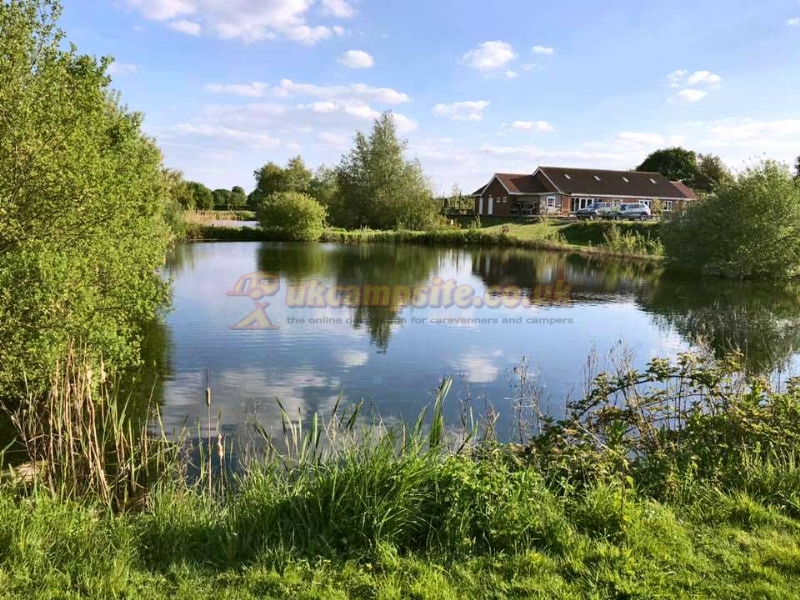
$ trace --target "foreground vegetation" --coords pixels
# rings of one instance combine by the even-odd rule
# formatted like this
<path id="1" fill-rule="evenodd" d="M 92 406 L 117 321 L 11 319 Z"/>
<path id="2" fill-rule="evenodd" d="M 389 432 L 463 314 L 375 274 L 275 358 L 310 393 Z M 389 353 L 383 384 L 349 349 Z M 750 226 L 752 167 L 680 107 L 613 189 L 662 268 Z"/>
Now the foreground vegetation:
<path id="1" fill-rule="evenodd" d="M 81 339 L 98 363 L 122 367 L 138 360 L 139 323 L 149 318 L 167 299 L 167 286 L 156 274 L 172 236 L 169 221 L 177 216 L 177 207 L 171 203 L 160 151 L 141 131 L 142 115 L 128 110 L 111 88 L 108 70 L 112 59 L 82 55 L 68 45 L 56 24 L 61 7 L 52 0 L 16 0 L 0 3 L 0 340 L 0 401 L 47 388 L 48 376 L 71 339 Z"/>
<path id="2" fill-rule="evenodd" d="M 621 365 L 613 373 L 596 377 L 584 399 L 569 404 L 565 419 L 553 422 L 539 413 L 541 394 L 524 364 L 515 371 L 514 406 L 518 416 L 517 445 L 496 444 L 491 420 L 473 426 L 466 411 L 460 427 L 446 431 L 443 408 L 450 384 L 443 381 L 431 412 L 412 426 L 390 426 L 361 419 L 358 408 L 315 417 L 306 431 L 284 413 L 283 437 L 273 438 L 262 429 L 268 450 L 243 464 L 237 477 L 207 469 L 209 454 L 201 454 L 194 478 L 185 478 L 184 453 L 162 439 L 131 445 L 125 427 L 111 427 L 105 442 L 134 459 L 101 463 L 91 458 L 103 456 L 90 434 L 105 416 L 74 409 L 70 423 L 40 420 L 38 433 L 60 442 L 27 482 L 9 479 L 0 488 L 0 593 L 10 597 L 197 597 L 198 593 L 224 597 L 329 598 L 794 598 L 800 590 L 800 479 L 796 453 L 800 424 L 800 390 L 790 384 L 788 393 L 775 393 L 761 380 L 744 378 L 735 368 L 685 356 L 675 365 L 657 359 L 642 373 Z M 225 444 L 214 434 L 198 446 L 217 454 Z M 73 367 L 64 380 L 86 383 L 80 367 Z M 103 497 L 99 489 L 139 491 Z M 142 487 L 147 464 L 156 480 Z M 49 402 L 62 402 L 57 388 Z M 94 486 L 72 485 L 92 479 Z"/>

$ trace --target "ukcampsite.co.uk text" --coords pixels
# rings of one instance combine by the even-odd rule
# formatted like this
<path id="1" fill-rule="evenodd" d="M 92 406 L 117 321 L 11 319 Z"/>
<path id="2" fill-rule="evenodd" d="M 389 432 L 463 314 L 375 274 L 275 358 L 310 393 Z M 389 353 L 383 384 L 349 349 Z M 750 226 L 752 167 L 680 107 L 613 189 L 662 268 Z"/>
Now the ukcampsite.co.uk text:
<path id="1" fill-rule="evenodd" d="M 459 285 L 455 279 L 444 280 L 440 277 L 434 277 L 430 284 L 404 285 L 326 285 L 317 279 L 289 285 L 286 289 L 285 302 L 288 308 L 330 308 L 367 306 L 390 307 L 408 305 L 418 308 L 471 308 L 508 309 L 547 305 L 564 305 L 570 303 L 571 286 L 561 279 L 554 284 L 540 284 L 527 291 L 517 286 L 493 286 L 479 294 L 473 286 L 466 284 Z M 249 296 L 252 300 L 259 300 L 266 296 L 277 296 L 280 286 L 277 279 L 263 274 L 251 274 L 240 279 L 231 295 Z"/>

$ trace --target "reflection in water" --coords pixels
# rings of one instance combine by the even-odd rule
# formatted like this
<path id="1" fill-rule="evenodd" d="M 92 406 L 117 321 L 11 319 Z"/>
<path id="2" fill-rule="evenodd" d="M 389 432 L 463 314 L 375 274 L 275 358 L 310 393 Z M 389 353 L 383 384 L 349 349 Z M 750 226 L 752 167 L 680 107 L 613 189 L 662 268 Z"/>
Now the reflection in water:
<path id="1" fill-rule="evenodd" d="M 637 354 L 639 367 L 656 355 L 669 357 L 700 343 L 708 344 L 720 356 L 736 347 L 745 351 L 752 370 L 772 370 L 795 358 L 800 307 L 799 290 L 715 281 L 687 282 L 665 278 L 658 267 L 645 262 L 626 262 L 515 249 L 449 249 L 403 245 L 338 245 L 250 243 L 198 244 L 179 245 L 163 271 L 173 279 L 173 310 L 166 315 L 167 329 L 156 329 L 147 337 L 156 373 L 167 382 L 154 396 L 163 403 L 167 428 L 206 423 L 205 388 L 209 381 L 214 391 L 214 414 L 222 413 L 221 430 L 228 436 L 246 436 L 248 422 L 256 420 L 276 426 L 279 414 L 275 398 L 279 397 L 295 418 L 307 419 L 315 411 L 329 411 L 341 392 L 344 405 L 364 400 L 386 418 L 414 418 L 429 401 L 442 375 L 466 376 L 472 398 L 489 400 L 500 413 L 499 434 L 512 431 L 509 373 L 525 356 L 542 375 L 547 392 L 545 404 L 557 413 L 567 396 L 578 394 L 587 357 L 594 348 L 603 355 L 623 339 Z M 337 308 L 292 308 L 284 302 L 287 287 L 316 279 L 326 286 L 410 286 L 429 283 L 436 276 L 472 286 L 477 295 L 508 286 L 520 288 L 530 299 L 537 299 L 536 287 L 564 282 L 571 288 L 570 304 L 547 305 L 537 301 L 529 308 L 418 308 L 396 302 L 379 307 L 366 302 Z M 233 331 L 228 328 L 253 310 L 251 299 L 225 296 L 238 279 L 259 270 L 278 275 L 282 292 L 269 300 L 268 314 L 278 331 Z M 451 417 L 457 420 L 458 402 L 450 402 Z M 528 324 L 527 317 L 540 318 L 540 325 Z M 327 319 L 312 324 L 314 316 Z"/>
<path id="2" fill-rule="evenodd" d="M 519 249 L 490 249 L 471 251 L 472 271 L 489 288 L 518 287 L 532 300 L 537 300 L 535 292 L 537 286 L 556 286 L 560 281 L 569 284 L 573 301 L 592 301 L 609 302 L 615 299 L 647 293 L 658 279 L 662 270 L 648 262 L 640 261 L 625 262 L 548 252 L 535 252 Z"/>
<path id="3" fill-rule="evenodd" d="M 414 246 L 370 245 L 343 246 L 292 244 L 263 244 L 258 251 L 258 270 L 284 278 L 288 284 L 304 283 L 315 277 L 333 285 L 363 287 L 368 285 L 412 287 L 430 281 L 443 260 L 443 254 L 424 247 Z M 374 344 L 384 353 L 388 349 L 393 325 L 397 323 L 398 316 L 403 306 L 394 300 L 385 306 L 367 302 L 366 297 L 360 297 L 358 303 L 352 310 L 352 325 L 357 330 L 365 328 Z"/>
<path id="4" fill-rule="evenodd" d="M 656 323 L 666 329 L 674 329 L 690 343 L 710 348 L 716 357 L 721 358 L 733 352 L 742 352 L 748 370 L 753 373 L 767 373 L 785 369 L 800 346 L 800 289 L 796 286 L 778 286 L 762 284 L 701 279 L 693 280 L 681 280 L 662 278 L 655 289 L 655 293 L 644 302 L 645 308 L 655 314 Z"/>

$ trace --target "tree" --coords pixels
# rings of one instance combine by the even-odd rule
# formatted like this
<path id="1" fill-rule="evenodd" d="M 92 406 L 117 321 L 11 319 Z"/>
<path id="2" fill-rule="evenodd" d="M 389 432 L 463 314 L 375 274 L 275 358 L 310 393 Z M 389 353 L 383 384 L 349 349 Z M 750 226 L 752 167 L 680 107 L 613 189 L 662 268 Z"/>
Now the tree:
<path id="1" fill-rule="evenodd" d="M 661 234 L 667 256 L 673 266 L 735 278 L 782 278 L 800 275 L 800 187 L 796 186 L 787 167 L 768 161 L 727 182 L 723 182 L 713 195 L 702 202 L 693 203 L 685 213 L 666 226 Z"/>
<path id="2" fill-rule="evenodd" d="M 270 161 L 254 173 L 256 180 L 256 188 L 252 194 L 251 205 L 258 206 L 262 200 L 277 193 L 290 192 L 307 193 L 313 177 L 311 171 L 306 168 L 303 160 L 299 155 L 288 161 L 286 169 Z"/>
<path id="3" fill-rule="evenodd" d="M 164 214 L 171 200 L 170 175 L 164 171 L 161 152 L 141 130 L 142 116 L 125 108 L 106 73 L 112 60 L 79 54 L 56 25 L 62 10 L 57 0 L 12 0 L 0 4 L 0 215 L 0 398 L 16 398 L 23 394 L 36 395 L 47 390 L 56 365 L 73 346 L 89 363 L 103 360 L 106 370 L 136 363 L 141 324 L 152 318 L 156 309 L 166 298 L 167 286 L 157 273 L 172 237 Z"/>
<path id="4" fill-rule="evenodd" d="M 398 138 L 392 113 L 385 113 L 375 121 L 373 131 L 369 137 L 359 132 L 355 139 L 355 145 L 349 155 L 345 156 L 337 169 L 338 196 L 331 209 L 333 224 L 351 228 L 366 226 L 378 229 L 422 229 L 430 226 L 436 219 L 438 208 L 419 162 L 405 160 L 404 155 L 406 143 Z"/>
<path id="5" fill-rule="evenodd" d="M 798 156 L 796 160 L 795 169 L 795 177 L 794 177 L 796 181 L 800 181 L 800 156 Z"/>
<path id="6" fill-rule="evenodd" d="M 247 195 L 244 190 L 244 189 L 239 186 L 234 186 L 231 191 L 229 199 L 229 204 L 233 207 L 239 208 L 244 207 L 247 203 Z"/>
<path id="7" fill-rule="evenodd" d="M 338 192 L 338 185 L 335 170 L 327 168 L 323 165 L 318 168 L 308 186 L 308 193 L 324 206 L 331 206 L 335 201 L 336 196 Z"/>
<path id="8" fill-rule="evenodd" d="M 231 191 L 224 189 L 217 189 L 212 192 L 213 198 L 213 207 L 218 210 L 226 209 L 230 203 Z"/>
<path id="9" fill-rule="evenodd" d="M 660 173 L 672 181 L 680 181 L 689 185 L 693 182 L 698 172 L 697 156 L 695 152 L 679 147 L 674 147 L 655 151 L 650 154 L 641 165 L 637 166 L 636 171 L 645 172 L 656 172 Z"/>
<path id="10" fill-rule="evenodd" d="M 263 200 L 258 208 L 258 218 L 261 228 L 272 235 L 291 241 L 317 241 L 324 232 L 327 215 L 326 209 L 310 196 L 296 192 L 279 192 Z"/>
<path id="11" fill-rule="evenodd" d="M 211 190 L 201 183 L 192 181 L 186 183 L 189 193 L 193 199 L 194 207 L 198 210 L 212 210 L 214 207 L 214 196 Z"/>
<path id="12" fill-rule="evenodd" d="M 712 154 L 699 154 L 698 171 L 690 185 L 696 191 L 710 193 L 722 184 L 732 180 L 732 174 L 722 161 L 720 157 Z"/>

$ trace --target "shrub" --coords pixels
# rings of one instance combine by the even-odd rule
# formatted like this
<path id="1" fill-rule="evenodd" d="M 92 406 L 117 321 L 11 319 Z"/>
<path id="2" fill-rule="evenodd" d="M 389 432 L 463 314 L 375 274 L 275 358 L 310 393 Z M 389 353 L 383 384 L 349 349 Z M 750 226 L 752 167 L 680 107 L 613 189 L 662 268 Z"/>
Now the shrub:
<path id="1" fill-rule="evenodd" d="M 311 197 L 305 194 L 294 192 L 286 192 L 273 194 L 262 201 L 258 209 L 258 219 L 263 230 L 282 239 L 293 241 L 316 241 L 321 237 L 325 230 L 327 215 L 326 209 Z"/>
<path id="2" fill-rule="evenodd" d="M 616 224 L 613 224 L 604 235 L 604 247 L 612 253 L 623 254 L 650 255 L 659 255 L 663 253 L 663 244 L 656 238 L 651 238 L 633 231 L 622 232 Z"/>
<path id="3" fill-rule="evenodd" d="M 756 167 L 748 169 L 735 180 L 723 183 L 715 194 L 702 201 L 694 203 L 685 214 L 673 220 L 666 226 L 662 236 L 667 256 L 674 266 L 720 276 L 740 278 L 785 278 L 800 275 L 800 187 L 794 184 L 788 168 L 774 162 L 767 161 Z"/>
<path id="4" fill-rule="evenodd" d="M 72 339 L 97 361 L 102 355 L 106 368 L 125 366 L 138 360 L 136 340 L 140 338 L 141 326 L 166 298 L 167 286 L 155 273 L 162 264 L 171 235 L 167 224 L 168 186 L 159 149 L 141 131 L 142 116 L 125 109 L 106 74 L 111 60 L 81 55 L 66 42 L 56 23 L 61 13 L 59 3 L 46 0 L 24 0 L 0 4 L 0 218 L 0 397 L 16 399 L 46 390 L 50 373 Z"/>

